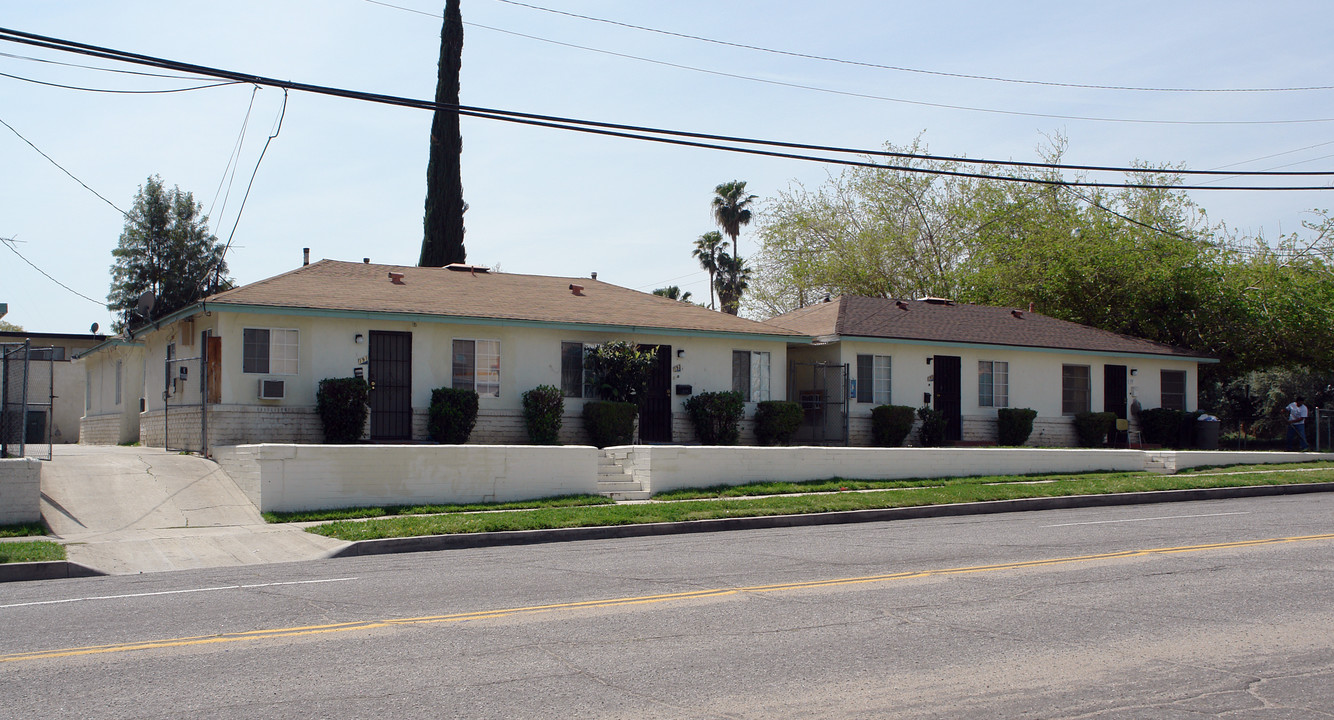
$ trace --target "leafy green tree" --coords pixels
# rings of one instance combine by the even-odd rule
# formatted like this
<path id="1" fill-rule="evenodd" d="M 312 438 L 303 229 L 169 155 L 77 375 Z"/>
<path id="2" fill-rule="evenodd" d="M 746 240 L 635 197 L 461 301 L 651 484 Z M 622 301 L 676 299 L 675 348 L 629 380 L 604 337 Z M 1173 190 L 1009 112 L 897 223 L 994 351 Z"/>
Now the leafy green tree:
<path id="1" fill-rule="evenodd" d="M 463 34 L 459 0 L 446 0 L 441 42 L 435 109 L 431 130 L 423 240 L 419 266 L 438 267 L 465 261 L 464 235 L 465 231 L 463 219 L 468 206 L 463 199 L 461 168 L 462 143 L 458 110 L 460 99 L 460 76 Z"/>
<path id="2" fill-rule="evenodd" d="M 702 268 L 709 272 L 710 302 L 709 309 L 715 309 L 714 292 L 714 281 L 718 268 L 718 258 L 724 243 L 721 233 L 715 231 L 711 231 L 702 235 L 695 242 L 695 246 L 691 256 L 697 258 Z"/>
<path id="3" fill-rule="evenodd" d="M 737 240 L 742 226 L 749 224 L 752 216 L 750 205 L 758 196 L 747 194 L 745 181 L 732 181 L 716 186 L 712 206 L 713 218 L 731 241 L 733 256 L 740 256 Z"/>
<path id="4" fill-rule="evenodd" d="M 651 294 L 674 300 L 685 302 L 689 302 L 692 295 L 690 291 L 682 292 L 679 286 L 672 285 L 667 287 L 653 290 Z"/>
<path id="5" fill-rule="evenodd" d="M 23 328 L 20 326 L 0 319 L 0 331 L 13 332 L 22 332 Z"/>
<path id="6" fill-rule="evenodd" d="M 594 385 L 602 400 L 614 402 L 636 402 L 643 394 L 648 385 L 657 362 L 657 349 L 640 350 L 634 343 L 623 341 L 610 341 L 587 349 L 586 355 Z"/>
<path id="7" fill-rule="evenodd" d="M 224 259 L 224 247 L 208 229 L 207 218 L 191 193 L 182 191 L 177 187 L 167 190 L 158 176 L 153 175 L 141 186 L 126 220 L 117 248 L 113 250 L 112 279 L 107 308 L 120 316 L 112 326 L 116 332 L 137 327 L 183 308 L 208 294 L 232 286 Z M 137 310 L 139 298 L 147 291 L 156 297 L 150 311 L 142 314 Z"/>
<path id="8" fill-rule="evenodd" d="M 748 288 L 752 270 L 746 264 L 744 259 L 730 255 L 724 252 L 718 256 L 718 274 L 715 282 L 719 301 L 722 311 L 734 315 L 738 314 L 742 297 Z"/>

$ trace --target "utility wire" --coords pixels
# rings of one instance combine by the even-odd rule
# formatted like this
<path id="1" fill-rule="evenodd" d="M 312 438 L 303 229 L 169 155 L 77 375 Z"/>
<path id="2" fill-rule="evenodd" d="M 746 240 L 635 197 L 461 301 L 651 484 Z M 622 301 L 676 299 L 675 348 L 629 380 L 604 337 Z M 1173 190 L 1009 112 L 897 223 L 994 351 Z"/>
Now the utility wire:
<path id="1" fill-rule="evenodd" d="M 107 89 L 69 85 L 39 80 L 0 72 L 0 76 L 44 86 L 90 92 L 114 94 L 165 94 L 191 91 L 238 84 L 236 81 L 221 82 L 183 88 L 152 90 L 129 90 Z"/>
<path id="2" fill-rule="evenodd" d="M 158 73 L 103 67 L 91 65 L 63 62 L 54 60 L 0 52 L 0 57 L 23 60 L 60 66 L 94 70 L 98 71 L 139 76 L 191 80 L 200 80 L 204 78 L 194 76 Z"/>
<path id="3" fill-rule="evenodd" d="M 1334 86 L 1312 86 L 1241 88 L 1193 88 L 1090 84 L 1033 80 L 931 70 L 858 61 L 776 49 L 675 32 L 558 10 L 513 0 L 495 0 L 499 2 L 558 15 L 711 44 L 791 57 L 870 68 L 946 77 L 1008 83 L 1084 89 L 1155 92 L 1198 93 L 1241 93 L 1331 90 Z M 375 0 L 365 0 L 373 4 L 416 12 L 421 12 Z"/>
<path id="4" fill-rule="evenodd" d="M 272 140 L 276 138 L 280 133 L 287 105 L 288 92 L 285 88 L 283 101 L 275 129 L 268 137 L 256 163 L 239 208 L 231 232 L 215 267 L 213 284 L 215 291 L 220 281 L 220 274 L 222 265 L 225 261 L 226 252 L 230 249 L 246 203 L 259 168 Z"/>
<path id="5" fill-rule="evenodd" d="M 128 218 L 128 214 L 102 195 L 90 187 L 78 178 L 35 145 L 10 125 L 2 119 L 0 119 L 0 124 L 2 124 L 51 163 L 90 192 L 91 192 L 122 215 Z"/>
<path id="6" fill-rule="evenodd" d="M 85 295 L 71 288 L 58 280 L 23 256 L 14 246 L 14 242 L 12 238 L 0 238 L 0 245 L 3 245 L 34 269 L 50 280 L 71 293 L 105 308 L 106 304 Z"/>
<path id="7" fill-rule="evenodd" d="M 1121 168 L 996 161 L 838 148 L 716 135 L 610 123 L 444 103 L 295 82 L 169 60 L 0 28 L 0 40 L 4 40 L 115 60 L 312 93 L 411 108 L 456 110 L 460 115 L 615 137 L 788 159 L 926 174 L 974 178 L 1041 185 L 1120 188 L 1272 191 L 1329 190 L 1329 186 L 1204 186 L 1090 182 L 974 173 L 869 162 L 698 142 L 688 138 L 785 148 L 917 159 L 937 159 L 952 162 L 1063 169 L 1083 169 L 1127 173 L 1167 174 L 1144 168 Z M 1278 173 L 1254 172 L 1247 176 L 1329 176 L 1334 172 L 1301 171 Z M 1181 171 L 1182 174 L 1238 174 L 1234 172 L 1203 171 Z"/>
<path id="8" fill-rule="evenodd" d="M 782 87 L 811 91 L 840 96 L 944 109 L 1024 117 L 1095 122 L 1160 125 L 1251 125 L 1296 124 L 1319 122 L 1334 122 L 1334 118 L 1315 118 L 1288 120 L 1165 120 L 1058 114 L 1010 110 L 924 101 L 833 89 L 824 87 L 758 77 L 659 60 L 560 41 L 473 22 L 464 21 L 464 25 L 550 44 L 699 73 Z M 433 14 L 375 0 L 364 0 L 373 4 L 432 17 L 440 17 Z"/>
<path id="9" fill-rule="evenodd" d="M 214 208 L 225 184 L 227 188 L 227 195 L 223 197 L 223 204 L 220 214 L 225 213 L 225 209 L 236 171 L 239 167 L 239 159 L 245 136 L 248 127 L 248 123 L 260 85 L 256 85 L 253 89 L 237 140 L 225 166 L 224 172 L 209 208 L 208 215 L 212 217 Z"/>

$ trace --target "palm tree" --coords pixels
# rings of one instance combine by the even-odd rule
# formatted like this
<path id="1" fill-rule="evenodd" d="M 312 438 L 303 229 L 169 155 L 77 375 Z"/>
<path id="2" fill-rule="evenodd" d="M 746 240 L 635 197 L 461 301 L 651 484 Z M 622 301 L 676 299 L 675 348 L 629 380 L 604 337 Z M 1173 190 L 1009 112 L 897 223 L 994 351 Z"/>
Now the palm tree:
<path id="1" fill-rule="evenodd" d="M 746 181 L 733 181 L 716 186 L 715 190 L 716 194 L 712 201 L 713 215 L 715 220 L 732 242 L 732 254 L 739 257 L 739 250 L 737 243 L 741 226 L 749 224 L 751 217 L 750 204 L 758 196 L 746 194 Z"/>
<path id="2" fill-rule="evenodd" d="M 744 259 L 722 252 L 718 257 L 718 275 L 716 281 L 718 296 L 723 312 L 734 315 L 738 314 L 741 297 L 748 288 L 748 281 L 751 275 L 751 268 L 746 266 Z"/>
<path id="3" fill-rule="evenodd" d="M 673 300 L 684 302 L 689 302 L 692 295 L 691 291 L 682 292 L 678 286 L 673 285 L 656 289 L 652 291 L 653 295 L 664 297 Z"/>
<path id="4" fill-rule="evenodd" d="M 715 309 L 714 296 L 714 279 L 718 269 L 718 258 L 724 243 L 721 233 L 715 231 L 711 231 L 702 235 L 695 243 L 695 248 L 692 252 L 692 256 L 698 259 L 702 268 L 709 272 L 710 278 L 709 284 L 710 290 L 710 309 Z"/>

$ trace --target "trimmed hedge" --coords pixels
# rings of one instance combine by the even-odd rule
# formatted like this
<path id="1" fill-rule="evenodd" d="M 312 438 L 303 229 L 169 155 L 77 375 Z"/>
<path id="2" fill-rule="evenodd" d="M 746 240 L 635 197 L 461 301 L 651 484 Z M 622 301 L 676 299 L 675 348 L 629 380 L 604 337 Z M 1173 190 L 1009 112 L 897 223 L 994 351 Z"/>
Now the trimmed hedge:
<path id="1" fill-rule="evenodd" d="M 560 388 L 549 385 L 543 385 L 522 393 L 523 413 L 530 443 L 541 445 L 559 445 L 559 434 L 563 423 L 564 401 L 563 394 Z"/>
<path id="2" fill-rule="evenodd" d="M 633 402 L 593 401 L 585 404 L 582 411 L 585 428 L 592 444 L 600 448 L 619 445 L 627 445 L 633 443 L 634 423 L 639 407 Z"/>
<path id="3" fill-rule="evenodd" d="M 947 420 L 942 413 L 928 406 L 922 406 L 916 412 L 922 422 L 918 430 L 919 443 L 924 447 L 935 447 L 944 446 L 946 439 Z"/>
<path id="4" fill-rule="evenodd" d="M 756 436 L 762 445 L 786 445 L 800 427 L 803 417 L 803 411 L 799 403 L 790 401 L 763 401 L 758 404 L 754 419 Z"/>
<path id="5" fill-rule="evenodd" d="M 902 445 L 912 430 L 915 412 L 911 406 L 882 405 L 871 409 L 873 440 L 876 446 L 885 447 L 898 447 Z"/>
<path id="6" fill-rule="evenodd" d="M 687 399 L 684 405 L 701 443 L 705 445 L 737 445 L 740 433 L 739 424 L 744 414 L 744 403 L 741 393 L 735 391 L 702 392 Z"/>
<path id="7" fill-rule="evenodd" d="M 1002 446 L 1023 446 L 1032 433 L 1033 423 L 1037 415 L 1037 410 L 1026 408 L 999 408 L 997 412 L 998 424 L 998 444 Z"/>
<path id="8" fill-rule="evenodd" d="M 1144 442 L 1174 448 L 1191 447 L 1194 443 L 1195 422 L 1201 413 L 1197 411 L 1190 412 L 1158 408 L 1141 410 L 1139 419 Z"/>
<path id="9" fill-rule="evenodd" d="M 319 381 L 317 393 L 317 410 L 323 426 L 324 442 L 328 444 L 349 444 L 357 442 L 362 436 L 369 409 L 367 404 L 369 385 L 363 378 L 328 378 Z"/>
<path id="10" fill-rule="evenodd" d="M 475 391 L 450 388 L 446 387 L 432 390 L 430 405 L 428 411 L 428 431 L 431 438 L 437 442 L 444 444 L 463 444 L 467 442 L 475 425 L 478 411 L 478 395 Z"/>
<path id="11" fill-rule="evenodd" d="M 1115 427 L 1117 418 L 1114 412 L 1082 412 L 1076 414 L 1074 418 L 1075 429 L 1080 447 L 1101 447 L 1106 445 L 1108 435 Z"/>

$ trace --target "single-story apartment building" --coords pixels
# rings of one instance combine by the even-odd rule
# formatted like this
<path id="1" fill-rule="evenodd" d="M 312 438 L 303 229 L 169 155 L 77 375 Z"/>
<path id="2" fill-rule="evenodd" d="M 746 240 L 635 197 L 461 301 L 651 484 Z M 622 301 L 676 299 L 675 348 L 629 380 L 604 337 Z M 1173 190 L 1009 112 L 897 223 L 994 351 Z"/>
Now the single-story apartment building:
<path id="1" fill-rule="evenodd" d="M 1217 361 L 1197 352 L 1069 322 L 1024 310 L 957 303 L 943 299 L 901 300 L 844 295 L 767 320 L 767 324 L 807 335 L 811 341 L 788 346 L 790 397 L 823 414 L 806 430 L 811 440 L 871 445 L 871 408 L 882 404 L 930 406 L 946 415 L 948 440 L 981 443 L 996 442 L 998 407 L 1032 408 L 1038 412 L 1028 445 L 1075 446 L 1073 415 L 1088 411 L 1112 412 L 1134 425 L 1134 407 L 1197 410 L 1198 365 Z"/>
<path id="2" fill-rule="evenodd" d="M 367 440 L 401 443 L 427 440 L 427 411 L 433 387 L 471 388 L 479 394 L 479 416 L 470 443 L 526 443 L 521 394 L 542 384 L 560 387 L 566 396 L 563 441 L 583 444 L 582 406 L 592 395 L 583 370 L 584 347 L 619 339 L 657 350 L 658 364 L 638 421 L 642 443 L 690 443 L 695 437 L 682 405 L 689 396 L 705 391 L 743 389 L 751 416 L 757 401 L 785 398 L 788 347 L 809 342 L 801 333 L 587 278 L 568 278 L 502 273 L 467 265 L 432 268 L 323 260 L 274 277 L 213 295 L 137 330 L 120 345 L 105 344 L 85 357 L 90 374 L 100 377 L 112 366 L 120 379 L 135 347 L 142 353 L 142 393 L 110 395 L 104 389 L 92 395 L 86 418 L 96 424 L 125 411 L 127 397 L 144 399 L 138 418 L 138 438 L 147 445 L 190 449 L 258 442 L 320 443 L 324 432 L 315 409 L 318 384 L 321 379 L 362 376 L 372 384 Z"/>

